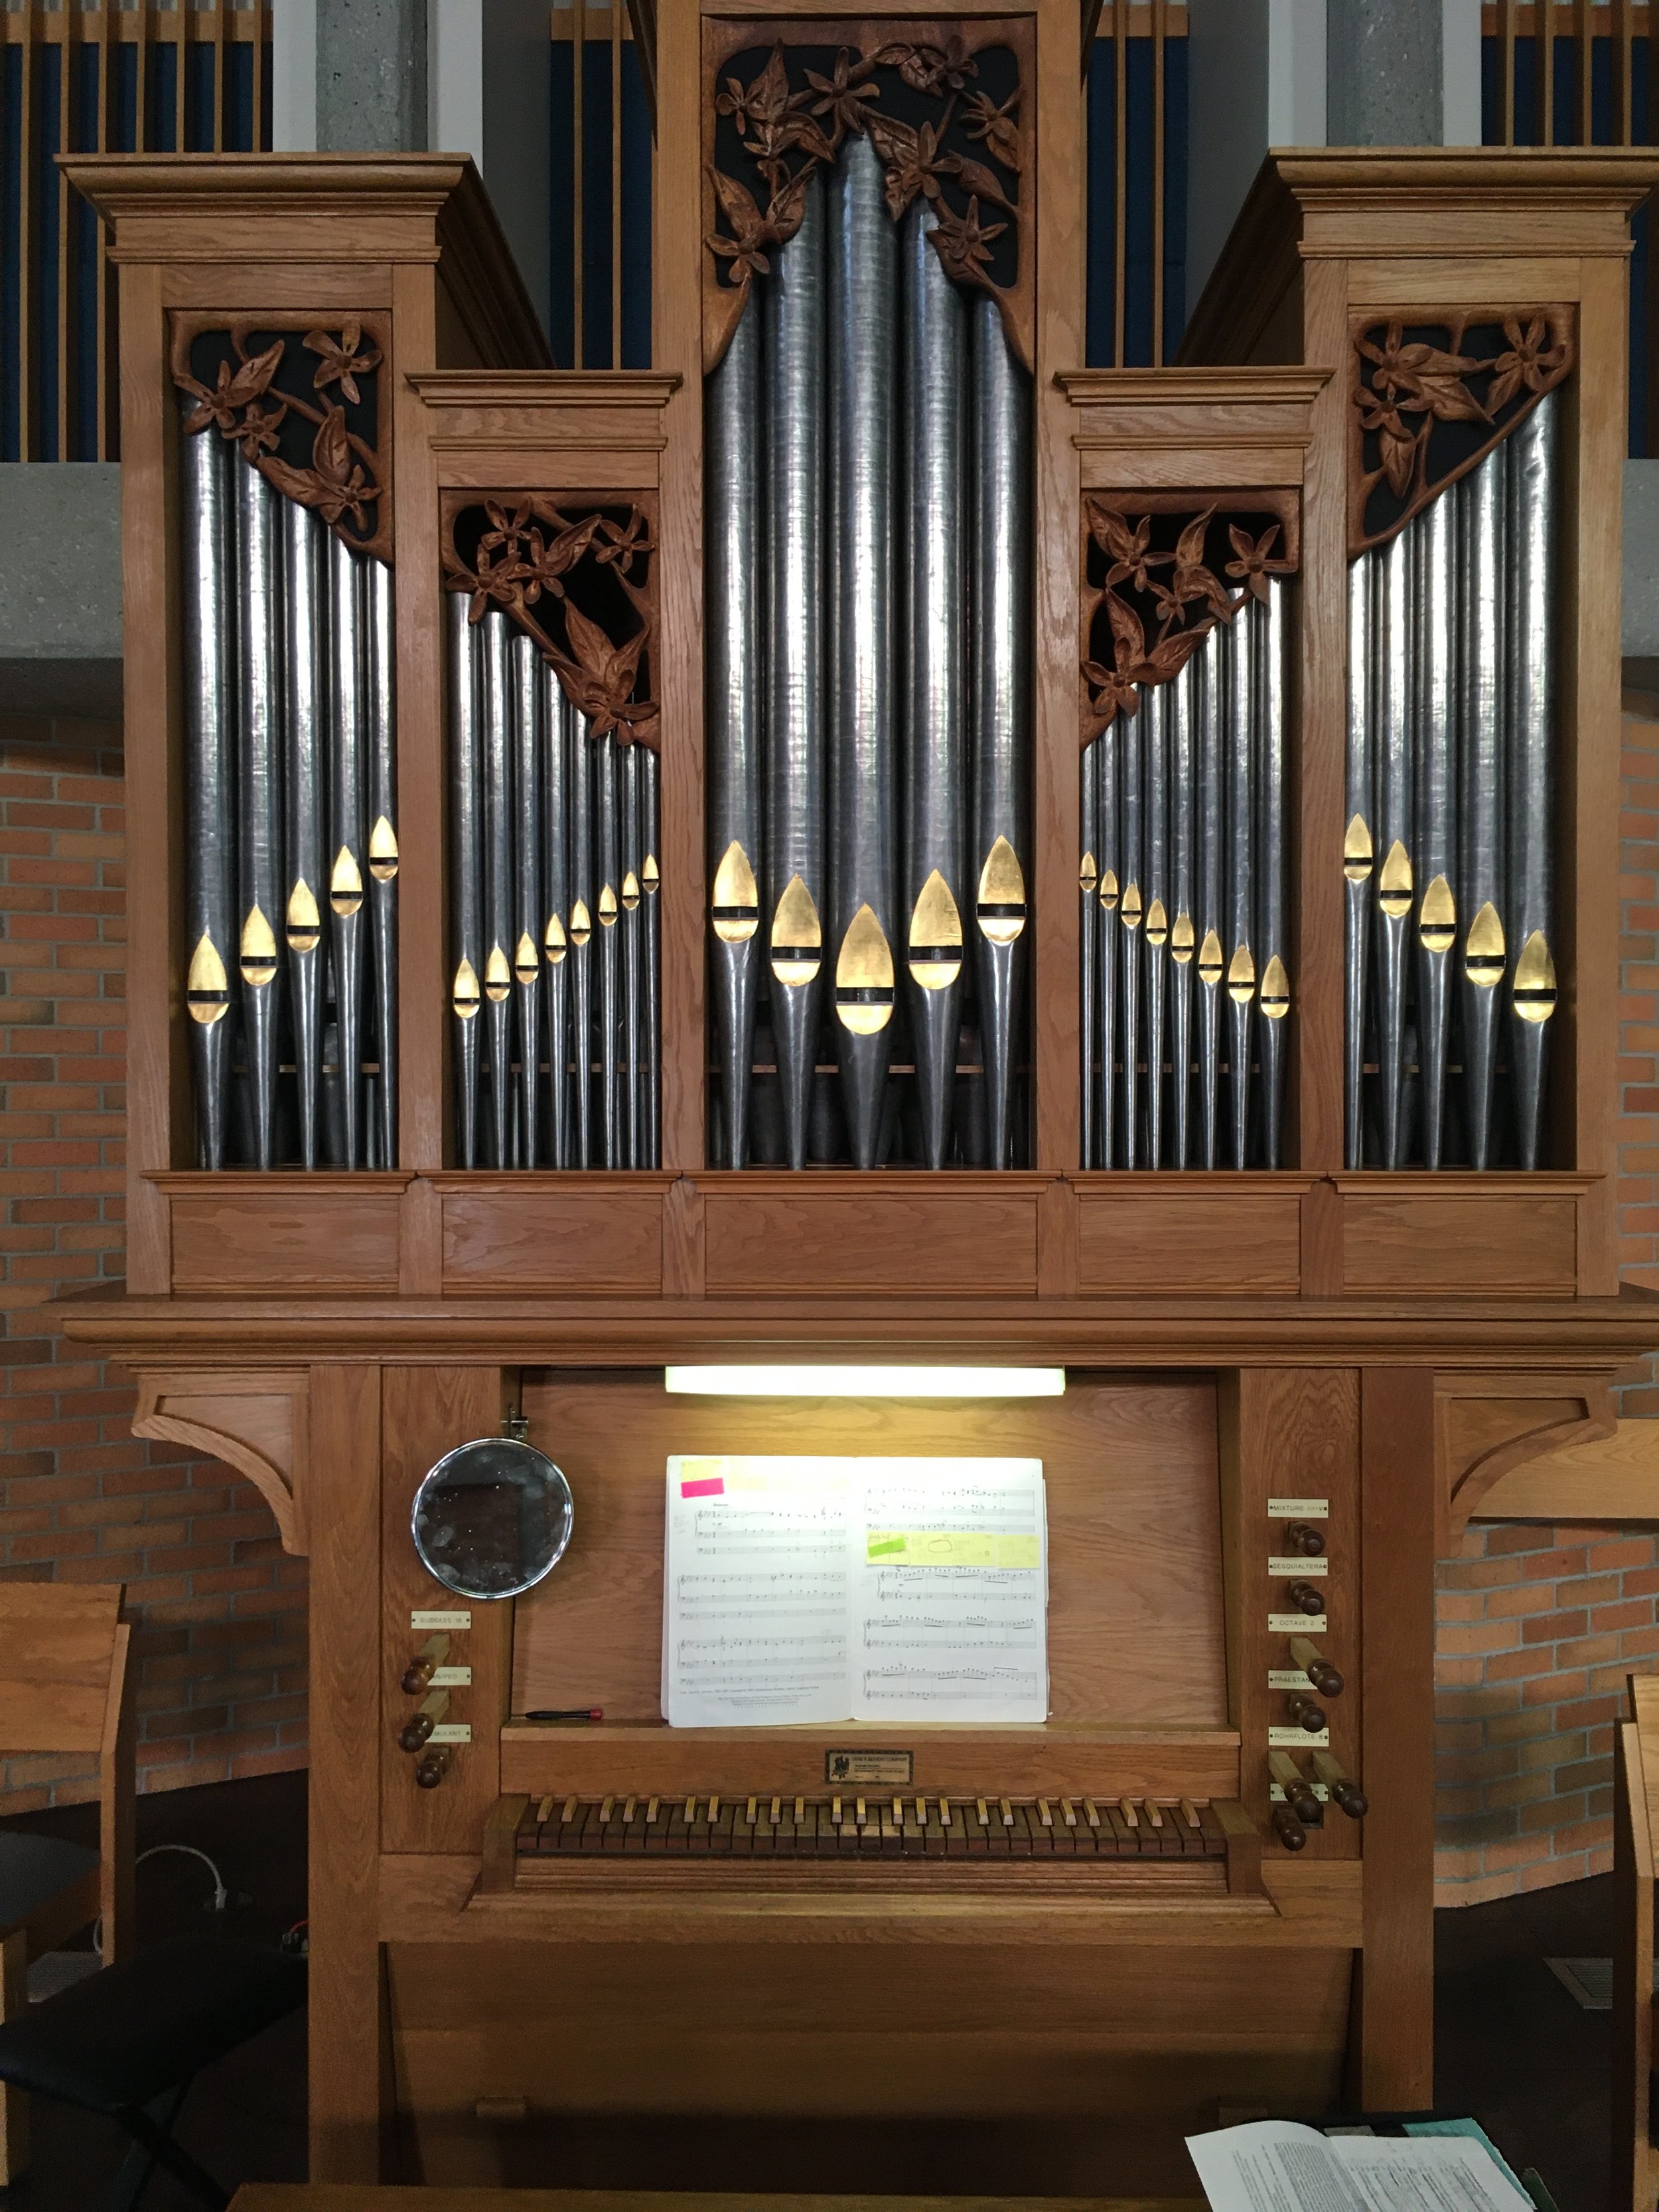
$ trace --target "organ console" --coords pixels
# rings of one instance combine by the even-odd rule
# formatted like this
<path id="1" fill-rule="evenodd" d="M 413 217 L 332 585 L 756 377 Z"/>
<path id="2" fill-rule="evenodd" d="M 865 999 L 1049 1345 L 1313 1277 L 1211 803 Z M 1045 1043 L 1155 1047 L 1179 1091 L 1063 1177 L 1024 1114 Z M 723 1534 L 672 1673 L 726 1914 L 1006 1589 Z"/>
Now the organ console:
<path id="1" fill-rule="evenodd" d="M 106 222 L 120 287 L 131 959 L 127 1280 L 59 1306 L 65 1331 L 137 1371 L 139 1430 L 219 1455 L 258 1486 L 310 1578 L 313 2177 L 533 2182 L 585 2138 L 655 2186 L 653 2118 L 688 2130 L 784 2122 L 873 2190 L 898 2136 L 925 2148 L 927 2186 L 1111 2195 L 1122 2166 L 1178 2194 L 1183 2132 L 1232 2111 L 1431 2101 L 1432 1562 L 1532 1454 L 1608 1431 L 1611 1378 L 1659 1340 L 1651 1299 L 1618 1288 L 1613 1228 L 1620 537 L 1628 217 L 1659 168 L 1620 149 L 1282 153 L 1267 163 L 1168 368 L 1084 368 L 1078 13 L 1057 0 L 962 17 L 666 0 L 638 12 L 656 90 L 651 369 L 556 371 L 478 179 L 454 157 L 65 156 Z M 665 1465 L 738 1455 L 1041 1461 L 1048 1497 L 1047 1718 L 672 1728 L 663 1720 Z M 750 1381 L 682 1396 L 664 1370 L 747 1365 Z"/>

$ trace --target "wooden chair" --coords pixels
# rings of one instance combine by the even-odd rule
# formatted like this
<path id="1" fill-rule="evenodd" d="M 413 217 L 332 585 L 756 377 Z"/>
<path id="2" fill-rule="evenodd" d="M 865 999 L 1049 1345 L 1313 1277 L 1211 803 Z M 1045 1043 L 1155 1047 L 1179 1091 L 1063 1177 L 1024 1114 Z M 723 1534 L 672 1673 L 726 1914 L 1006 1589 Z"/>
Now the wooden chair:
<path id="1" fill-rule="evenodd" d="M 135 1784 L 132 1686 L 128 1663 L 131 1629 L 119 1620 L 123 1584 L 0 1584 L 0 1754 L 97 1753 L 100 1770 L 100 1847 L 97 1852 L 51 1838 L 0 1833 L 0 2021 L 16 2018 L 26 2009 L 27 1965 L 95 1918 L 101 1918 L 101 1956 L 106 1966 L 123 1958 L 131 1944 Z M 27 2160 L 27 2106 L 21 2092 L 0 2087 L 0 2186 L 16 2179 Z"/>

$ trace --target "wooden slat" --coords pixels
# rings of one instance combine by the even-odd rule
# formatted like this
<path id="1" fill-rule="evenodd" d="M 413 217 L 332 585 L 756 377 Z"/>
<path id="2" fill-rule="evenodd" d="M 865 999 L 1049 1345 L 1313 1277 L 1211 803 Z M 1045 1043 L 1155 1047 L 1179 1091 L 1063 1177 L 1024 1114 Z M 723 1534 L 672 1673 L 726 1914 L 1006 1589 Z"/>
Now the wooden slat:
<path id="1" fill-rule="evenodd" d="M 1152 30 L 1153 69 L 1152 190 L 1153 231 L 1152 251 L 1152 362 L 1160 366 L 1164 360 L 1164 167 L 1165 154 L 1164 106 L 1165 84 L 1165 40 L 1168 13 L 1167 0 L 1152 0 Z"/>
<path id="2" fill-rule="evenodd" d="M 1593 112 L 1593 71 L 1592 0 L 1573 0 L 1573 24 L 1577 143 L 1587 146 L 1594 143 Z"/>
<path id="3" fill-rule="evenodd" d="M 1112 33 L 1115 48 L 1114 83 L 1115 106 L 1115 245 L 1114 248 L 1115 295 L 1114 364 L 1123 367 L 1125 360 L 1127 270 L 1127 0 L 1113 0 Z"/>
<path id="4" fill-rule="evenodd" d="M 614 369 L 622 367 L 623 286 L 622 227 L 623 131 L 622 34 L 624 9 L 622 0 L 611 0 L 611 345 L 610 366 Z"/>
<path id="5" fill-rule="evenodd" d="M 1497 135 L 1499 144 L 1515 144 L 1515 95 L 1516 14 L 1516 0 L 1499 0 L 1494 10 L 1496 35 L 1498 40 L 1497 76 L 1498 100 Z"/>
<path id="6" fill-rule="evenodd" d="M 1547 146 L 1554 144 L 1554 23 L 1547 19 L 1534 33 L 1534 75 L 1537 143 Z"/>
<path id="7" fill-rule="evenodd" d="M 49 187 L 56 196 L 58 231 L 57 273 L 58 389 L 56 394 L 57 458 L 60 462 L 70 459 L 70 399 L 73 383 L 73 361 L 70 246 L 70 193 L 61 170 L 55 174 Z M 70 146 L 71 94 L 76 73 L 78 39 L 85 22 L 84 11 L 65 12 L 59 46 L 58 149 L 65 152 Z"/>
<path id="8" fill-rule="evenodd" d="M 1635 0 L 1613 0 L 1612 10 L 1613 65 L 1613 143 L 1626 146 L 1632 143 L 1633 121 L 1633 45 L 1635 32 Z"/>
<path id="9" fill-rule="evenodd" d="M 574 239 L 573 262 L 573 356 L 571 366 L 578 368 L 586 365 L 584 324 L 585 297 L 584 269 L 584 89 L 586 15 L 586 0 L 572 0 L 573 33 L 573 76 L 572 124 L 573 173 L 572 219 Z"/>

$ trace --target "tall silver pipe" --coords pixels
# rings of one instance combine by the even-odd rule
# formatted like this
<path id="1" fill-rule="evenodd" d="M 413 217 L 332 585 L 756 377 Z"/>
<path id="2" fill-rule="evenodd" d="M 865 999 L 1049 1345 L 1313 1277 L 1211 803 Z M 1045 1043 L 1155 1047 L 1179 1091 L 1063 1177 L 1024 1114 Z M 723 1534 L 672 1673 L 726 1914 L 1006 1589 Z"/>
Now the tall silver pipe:
<path id="1" fill-rule="evenodd" d="M 1200 655 L 1191 656 L 1170 685 L 1169 836 L 1170 843 L 1170 1165 L 1184 1170 L 1190 1158 L 1194 960 L 1197 948 L 1194 817 L 1200 696 L 1206 665 Z"/>
<path id="2" fill-rule="evenodd" d="M 328 747 L 327 530 L 319 515 L 295 501 L 283 500 L 286 568 L 285 702 L 287 724 L 285 896 L 284 921 L 301 1164 L 309 1170 L 318 1164 L 325 966 L 321 897 L 325 885 L 325 813 Z"/>
<path id="3" fill-rule="evenodd" d="M 823 345 L 825 233 L 823 178 L 815 169 L 804 188 L 804 210 L 798 233 L 779 252 L 763 292 L 765 406 L 763 435 L 768 489 L 767 742 L 769 753 L 766 900 L 772 981 L 770 997 L 787 1161 L 796 1170 L 805 1166 L 819 1018 L 826 902 L 823 690 L 823 497 L 824 439 Z"/>
<path id="4" fill-rule="evenodd" d="M 542 718 L 541 656 L 534 640 L 519 631 L 511 639 L 513 717 L 514 941 L 512 956 L 520 1064 L 517 1165 L 534 1169 L 538 1159 L 544 908 L 542 833 L 544 805 L 540 784 L 546 745 Z"/>
<path id="5" fill-rule="evenodd" d="M 1504 915 L 1506 900 L 1505 642 L 1510 550 L 1506 447 L 1501 445 L 1453 489 L 1462 586 L 1462 618 L 1459 669 L 1458 857 L 1456 905 L 1463 935 L 1462 964 L 1457 991 L 1463 1098 L 1470 1166 L 1482 1170 L 1491 1164 L 1500 991 L 1507 959 Z"/>
<path id="6" fill-rule="evenodd" d="M 1237 1170 L 1248 1165 L 1253 1018 L 1258 978 L 1258 950 L 1254 941 L 1256 854 L 1254 777 L 1255 702 L 1255 663 L 1258 651 L 1256 602 L 1248 599 L 1228 628 L 1224 654 L 1227 684 L 1224 750 L 1225 876 L 1231 1164 Z"/>
<path id="7" fill-rule="evenodd" d="M 1144 693 L 1140 720 L 1144 749 L 1143 796 L 1145 829 L 1144 852 L 1146 907 L 1143 925 L 1145 947 L 1146 1080 L 1144 1095 L 1145 1164 L 1154 1170 L 1162 1164 L 1163 1150 L 1166 983 L 1169 963 L 1170 883 L 1168 823 L 1169 794 L 1169 719 L 1172 688 L 1166 681 Z"/>
<path id="8" fill-rule="evenodd" d="M 661 1157 L 661 1048 L 660 843 L 659 762 L 655 751 L 647 747 L 641 750 L 641 838 L 645 848 L 641 878 L 644 922 L 644 956 L 643 1020 L 645 1062 L 644 1111 L 644 1152 L 640 1165 L 659 1168 Z"/>
<path id="9" fill-rule="evenodd" d="M 513 949 L 516 901 L 513 831 L 517 815 L 513 789 L 514 697 L 511 671 L 511 634 L 506 616 L 492 607 L 482 621 L 482 717 L 483 899 L 483 983 L 484 1060 L 488 1073 L 491 1165 L 502 1170 L 513 1164 Z"/>
<path id="10" fill-rule="evenodd" d="M 466 1170 L 478 1165 L 479 1013 L 483 963 L 483 754 L 480 640 L 469 618 L 469 598 L 464 592 L 446 594 L 450 749 L 451 951 L 454 965 L 450 986 L 455 1060 L 455 1164 Z"/>
<path id="11" fill-rule="evenodd" d="M 1134 742 L 1125 717 L 1119 713 L 1097 741 L 1097 764 L 1098 884 L 1096 920 L 1097 944 L 1096 984 L 1099 1009 L 1100 1067 L 1096 1135 L 1097 1165 L 1108 1170 L 1115 1165 L 1118 1091 L 1116 1066 L 1121 926 L 1120 922 L 1123 863 L 1121 760 L 1126 745 Z"/>
<path id="12" fill-rule="evenodd" d="M 541 699 L 542 887 L 544 912 L 541 921 L 546 1051 L 549 1070 L 549 1109 L 545 1158 L 551 1167 L 563 1170 L 571 1164 L 569 1004 L 570 899 L 567 777 L 570 726 L 574 712 L 549 663 L 542 659 L 536 669 Z"/>
<path id="13" fill-rule="evenodd" d="M 704 572 L 707 598 L 706 741 L 713 1018 L 722 1109 L 716 1165 L 740 1168 L 747 1158 L 749 1098 L 762 950 L 758 882 L 763 868 L 762 715 L 763 710 L 762 532 L 764 501 L 760 424 L 762 308 L 751 296 L 721 361 L 705 382 Z"/>
<path id="14" fill-rule="evenodd" d="M 593 1127 L 593 992 L 597 891 L 595 875 L 593 807 L 593 741 L 589 738 L 587 718 L 573 708 L 567 718 L 567 799 L 568 830 L 570 910 L 568 920 L 571 1043 L 573 1063 L 571 1166 L 585 1170 L 595 1164 L 599 1152 Z"/>
<path id="15" fill-rule="evenodd" d="M 617 928 L 621 939 L 622 982 L 623 1158 L 629 1169 L 642 1166 L 643 1074 L 641 1059 L 643 915 L 641 906 L 641 871 L 644 856 L 640 840 L 640 744 L 630 742 L 620 748 L 618 760 L 621 864 L 621 913 Z"/>
<path id="16" fill-rule="evenodd" d="M 1120 1148 L 1123 1164 L 1131 1170 L 1144 1164 L 1139 1072 L 1141 1053 L 1139 932 L 1146 903 L 1142 881 L 1144 861 L 1143 732 L 1146 694 L 1143 691 L 1138 713 L 1122 720 L 1119 774 L 1121 890 L 1119 902 L 1120 943 L 1118 953 L 1122 1060 L 1120 1115 Z"/>
<path id="17" fill-rule="evenodd" d="M 1261 964 L 1258 988 L 1256 1036 L 1261 1073 L 1261 1166 L 1277 1170 L 1283 1163 L 1283 1128 L 1286 1065 L 1285 1041 L 1291 994 L 1288 964 L 1285 783 L 1286 711 L 1286 599 L 1282 580 L 1268 579 L 1268 602 L 1251 607 L 1256 630 L 1255 680 L 1257 835 L 1256 847 L 1256 954 Z"/>
<path id="18" fill-rule="evenodd" d="M 275 1164 L 275 1122 L 282 987 L 275 929 L 287 903 L 282 878 L 283 813 L 279 645 L 283 635 L 281 595 L 282 526 L 279 497 L 257 470 L 244 464 L 234 470 L 238 588 L 238 902 L 240 915 L 239 960 L 256 1166 L 267 1170 Z"/>
<path id="19" fill-rule="evenodd" d="M 368 556 L 365 559 L 366 671 L 369 733 L 368 857 L 370 927 L 376 1046 L 380 1072 L 377 1093 L 378 1164 L 386 1169 L 398 1162 L 398 877 L 394 596 L 392 570 L 388 563 Z"/>
<path id="20" fill-rule="evenodd" d="M 186 906 L 189 963 L 185 984 L 201 1164 L 216 1171 L 225 1165 L 228 1088 L 235 1019 L 229 968 L 236 939 L 235 842 L 227 826 L 237 818 L 234 713 L 237 693 L 231 471 L 244 465 L 235 450 L 211 430 L 181 435 L 180 532 L 185 618 L 183 624 L 185 738 L 188 851 Z"/>
<path id="21" fill-rule="evenodd" d="M 1510 722 L 1511 767 L 1508 794 L 1508 896 L 1505 933 L 1516 952 L 1508 1030 L 1519 1164 L 1526 1170 L 1540 1165 L 1545 1124 L 1547 1024 L 1555 1008 L 1557 985 L 1553 949 L 1553 860 L 1552 832 L 1555 700 L 1554 543 L 1558 498 L 1555 398 L 1547 393 L 1507 441 L 1511 591 Z"/>
<path id="22" fill-rule="evenodd" d="M 1223 630 L 1218 624 L 1208 632 L 1200 650 L 1203 673 L 1198 693 L 1197 764 L 1195 818 L 1199 1043 L 1199 1152 L 1206 1170 L 1218 1166 L 1223 988 L 1225 966 L 1223 936 L 1228 922 L 1224 904 L 1224 738 L 1226 687 Z"/>
<path id="23" fill-rule="evenodd" d="M 1364 1086 L 1368 981 L 1370 970 L 1376 807 L 1375 770 L 1376 675 L 1372 647 L 1378 554 L 1365 550 L 1352 562 L 1349 568 L 1347 735 L 1345 835 L 1342 860 L 1346 897 L 1345 1042 L 1345 1160 L 1350 1170 L 1364 1166 Z"/>
<path id="24" fill-rule="evenodd" d="M 1097 1157 L 1096 1107 L 1099 1052 L 1097 976 L 1098 934 L 1095 920 L 1099 885 L 1099 786 L 1100 741 L 1097 738 L 1083 749 L 1080 758 L 1079 953 L 1079 1027 L 1081 1074 L 1079 1165 L 1087 1170 L 1105 1164 Z"/>
<path id="25" fill-rule="evenodd" d="M 966 310 L 962 293 L 947 276 L 929 238 L 938 217 L 920 195 L 902 219 L 900 240 L 904 478 L 901 526 L 907 547 L 903 756 L 904 845 L 901 908 L 906 921 L 908 1000 L 924 1162 L 932 1170 L 946 1166 L 951 1152 L 963 952 L 962 913 L 967 850 L 966 774 L 967 654 L 964 544 Z"/>
<path id="26" fill-rule="evenodd" d="M 969 596 L 973 625 L 971 724 L 973 830 L 968 864 L 975 878 L 976 978 L 984 1059 L 988 1164 L 1000 1170 L 1011 1164 L 1012 1116 L 1018 1055 L 1030 857 L 1031 671 L 1030 665 L 1032 409 L 1030 376 L 1012 352 L 997 301 L 977 291 L 969 298 L 969 368 L 974 454 L 971 472 L 973 580 Z"/>
<path id="27" fill-rule="evenodd" d="M 829 183 L 827 297 L 829 634 L 825 667 L 831 792 L 829 865 L 830 940 L 836 949 L 834 1033 L 852 1158 L 861 1170 L 876 1165 L 891 1053 L 896 930 L 898 921 L 894 538 L 898 307 L 898 236 L 884 206 L 883 169 L 866 136 L 851 136 Z"/>
<path id="28" fill-rule="evenodd" d="M 1413 523 L 1390 540 L 1378 559 L 1373 655 L 1377 686 L 1376 762 L 1380 865 L 1377 879 L 1379 1091 L 1382 1164 L 1392 1170 L 1402 1166 L 1406 1138 L 1404 1040 L 1407 975 L 1407 936 L 1414 901 L 1412 720 L 1413 599 L 1417 526 Z"/>
<path id="29" fill-rule="evenodd" d="M 620 1056 L 622 1040 L 621 957 L 618 925 L 620 915 L 621 849 L 617 743 L 613 731 L 592 741 L 594 762 L 594 836 L 598 889 L 599 1011 L 598 1039 L 599 1133 L 602 1164 L 610 1170 L 624 1166 Z"/>
<path id="30" fill-rule="evenodd" d="M 1451 996 L 1450 956 L 1456 932 L 1456 753 L 1457 540 L 1455 501 L 1443 494 L 1417 520 L 1417 624 L 1414 684 L 1416 773 L 1413 865 L 1418 890 L 1416 1014 L 1425 1165 L 1433 1170 L 1442 1165 Z"/>
<path id="31" fill-rule="evenodd" d="M 339 1085 L 345 1166 L 355 1168 L 363 1164 L 363 1050 L 367 988 L 367 920 L 366 916 L 368 738 L 363 659 L 364 564 L 337 535 L 330 538 L 330 610 L 332 631 L 332 769 L 330 821 L 330 890 Z"/>

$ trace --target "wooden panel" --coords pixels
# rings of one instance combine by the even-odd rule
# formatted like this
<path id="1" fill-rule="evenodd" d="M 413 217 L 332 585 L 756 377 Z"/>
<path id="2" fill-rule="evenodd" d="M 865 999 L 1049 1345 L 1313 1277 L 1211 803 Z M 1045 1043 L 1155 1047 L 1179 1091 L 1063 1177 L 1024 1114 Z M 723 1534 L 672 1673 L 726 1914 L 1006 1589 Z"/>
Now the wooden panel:
<path id="1" fill-rule="evenodd" d="M 968 1174 L 944 1178 L 903 1175 L 829 1177 L 747 1175 L 698 1179 L 705 1193 L 705 1280 L 708 1295 L 870 1292 L 945 1298 L 1032 1297 L 1036 1289 L 1038 1181 L 1031 1177 Z"/>
<path id="2" fill-rule="evenodd" d="M 313 1978 L 309 2010 L 310 2172 L 319 2181 L 374 2181 L 379 2179 L 380 2126 L 386 2108 L 384 1997 L 377 1934 L 378 1832 L 375 1781 L 379 1759 L 380 1376 L 372 1365 L 314 1366 L 310 1376 L 311 1450 L 315 1477 L 310 1521 L 318 1551 L 310 1571 L 310 1764 L 308 1808 L 310 1953 Z"/>
<path id="3" fill-rule="evenodd" d="M 1302 1950 L 1268 1976 L 1250 1949 L 1114 1948 L 1108 1961 L 1086 1948 L 830 1946 L 790 1949 L 689 1944 L 644 1950 L 622 1945 L 392 1945 L 389 1958 L 398 2028 L 399 2093 L 415 2112 L 426 2180 L 460 2179 L 462 2145 L 444 2139 L 451 2129 L 472 2133 L 477 2098 L 522 2098 L 532 2113 L 653 2112 L 903 2118 L 940 2115 L 1129 2118 L 1167 2135 L 1212 2124 L 1218 2096 L 1309 2113 L 1334 2102 L 1346 2018 L 1351 1963 L 1346 1952 Z M 1284 1976 L 1294 1978 L 1296 2002 L 1284 2002 Z"/>
<path id="4" fill-rule="evenodd" d="M 895 1401 L 747 1401 L 668 1396 L 657 1376 L 527 1376 L 521 1401 L 535 1440 L 567 1471 L 575 1495 L 575 1527 L 568 1553 L 551 1577 L 518 1604 L 513 1709 L 599 1705 L 611 1720 L 655 1720 L 660 1711 L 661 1580 L 665 1459 L 670 1451 L 1040 1455 L 1045 1467 L 1049 1522 L 1051 1719 L 1059 1723 L 1216 1728 L 1226 1725 L 1214 1396 L 1208 1384 L 1109 1382 L 1075 1374 L 1061 1399 L 931 1405 Z"/>
<path id="5" fill-rule="evenodd" d="M 1366 1765 L 1362 1778 L 1371 1805 L 1364 1826 L 1364 1956 L 1360 1972 L 1359 2045 L 1352 2100 L 1367 2110 L 1425 2109 L 1433 2094 L 1433 1723 L 1434 1395 L 1431 1370 L 1368 1368 L 1361 1375 L 1363 1642 L 1360 1688 Z"/>
<path id="6" fill-rule="evenodd" d="M 404 1178 L 396 1176 L 295 1176 L 292 1177 L 191 1176 L 181 1190 L 168 1178 L 172 1219 L 173 1287 L 176 1294 L 208 1291 L 276 1292 L 307 1290 L 396 1290 L 398 1278 L 398 1219 Z"/>
<path id="7" fill-rule="evenodd" d="M 659 1176 L 522 1176 L 447 1177 L 442 1182 L 444 1289 L 447 1292 L 605 1291 L 655 1297 L 662 1290 L 662 1208 L 668 1180 Z"/>
<path id="8" fill-rule="evenodd" d="M 123 1584 L 85 1585 L 12 1583 L 0 1589 L 0 1753 L 97 1752 L 102 1745 Z"/>
<path id="9" fill-rule="evenodd" d="M 1343 1182 L 1344 1288 L 1348 1293 L 1426 1296 L 1447 1294 L 1488 1295 L 1503 1291 L 1571 1296 L 1577 1280 L 1577 1188 L 1555 1194 L 1536 1176 L 1442 1194 L 1427 1188 L 1428 1178 L 1379 1177 L 1364 1184 Z"/>
<path id="10" fill-rule="evenodd" d="M 1613 1437 L 1561 1446 L 1533 1457 L 1498 1478 L 1480 1501 L 1476 1516 L 1482 1520 L 1524 1519 L 1574 1522 L 1659 1521 L 1659 1421 L 1620 1420 Z"/>
<path id="11" fill-rule="evenodd" d="M 529 1796 L 570 1791 L 586 1796 L 632 1792 L 753 1794 L 823 1793 L 826 1750 L 880 1742 L 908 1749 L 914 1756 L 913 1787 L 926 1793 L 1121 1796 L 1234 1798 L 1238 1795 L 1239 1751 L 1233 1729 L 1102 1729 L 1084 1727 L 933 1729 L 817 1726 L 782 1729 L 670 1729 L 658 1722 L 579 1728 L 518 1722 L 502 1731 L 501 1790 Z"/>
<path id="12" fill-rule="evenodd" d="M 496 1741 L 505 1708 L 512 1618 L 511 1602 L 465 1601 L 437 1582 L 419 1563 L 410 1532 L 414 1494 L 429 1468 L 447 1452 L 471 1439 L 501 1434 L 504 1380 L 500 1368 L 428 1366 L 384 1370 L 385 1431 L 381 1517 L 384 1570 L 381 1590 L 382 1658 L 378 1673 L 380 1720 L 376 1741 L 382 1838 L 387 1851 L 477 1851 L 487 1814 L 498 1798 Z M 454 1691 L 447 1719 L 471 1727 L 471 1743 L 453 1748 L 449 1770 L 439 1788 L 424 1791 L 414 1781 L 415 1758 L 398 1746 L 398 1735 L 420 1702 L 402 1691 L 400 1677 L 424 1637 L 410 1629 L 412 1608 L 470 1609 L 471 1626 L 452 1635 L 447 1663 L 472 1668 L 471 1685 Z"/>
<path id="13" fill-rule="evenodd" d="M 1193 1291 L 1214 1296 L 1249 1293 L 1297 1295 L 1300 1287 L 1302 1182 L 1289 1178 L 1267 1188 L 1265 1181 L 1217 1176 L 1136 1176 L 1079 1179 L 1079 1290 L 1085 1295 Z"/>

